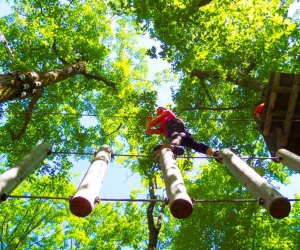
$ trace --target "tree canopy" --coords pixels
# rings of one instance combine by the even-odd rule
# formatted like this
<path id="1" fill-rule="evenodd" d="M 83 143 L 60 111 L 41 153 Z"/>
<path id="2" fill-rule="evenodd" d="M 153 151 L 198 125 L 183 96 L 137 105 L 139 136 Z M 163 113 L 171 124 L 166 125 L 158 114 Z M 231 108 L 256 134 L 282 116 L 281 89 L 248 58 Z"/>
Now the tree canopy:
<path id="1" fill-rule="evenodd" d="M 140 194 L 152 199 L 164 198 L 162 174 L 152 149 L 164 138 L 146 135 L 145 130 L 146 117 L 155 115 L 155 107 L 161 102 L 157 98 L 157 86 L 175 78 L 169 72 L 163 72 L 154 79 L 147 79 L 147 58 L 160 58 L 169 62 L 180 84 L 172 89 L 173 102 L 172 107 L 183 120 L 196 139 L 218 149 L 228 147 L 238 154 L 250 156 L 268 156 L 268 151 L 252 117 L 253 109 L 261 100 L 271 72 L 299 73 L 299 16 L 288 17 L 288 9 L 293 1 L 266 0 L 252 1 L 181 1 L 177 0 L 149 1 L 130 0 L 106 1 L 87 0 L 83 1 L 17 0 L 14 4 L 12 13 L 0 19 L 0 75 L 1 131 L 0 148 L 4 153 L 1 159 L 1 172 L 5 171 L 29 150 L 42 141 L 46 141 L 53 145 L 53 151 L 67 153 L 50 155 L 39 171 L 24 181 L 14 194 L 23 194 L 67 197 L 76 191 L 72 180 L 72 168 L 76 159 L 91 159 L 88 155 L 80 154 L 70 157 L 67 152 L 94 152 L 103 144 L 109 144 L 115 153 L 125 153 L 147 156 L 134 159 L 113 160 L 140 174 L 146 191 L 132 193 L 133 198 Z M 152 202 L 139 205 L 132 203 L 99 203 L 89 217 L 79 219 L 70 213 L 67 201 L 30 200 L 10 199 L 1 204 L 1 249 L 74 249 L 120 249 L 124 247 L 131 249 L 257 249 L 299 249 L 299 204 L 295 203 L 289 217 L 279 221 L 274 219 L 256 203 L 231 204 L 227 203 L 195 204 L 193 215 L 189 219 L 179 220 L 172 217 L 166 205 Z M 185 181 L 190 196 L 203 199 L 242 199 L 252 197 L 223 166 L 211 160 L 197 161 L 185 158 L 177 160 Z M 275 180 L 285 184 L 293 172 L 273 161 L 248 160 L 249 164 L 270 181 Z M 161 43 L 160 48 L 139 45 L 140 36 L 146 33 Z M 188 149 L 187 156 L 195 156 Z"/>

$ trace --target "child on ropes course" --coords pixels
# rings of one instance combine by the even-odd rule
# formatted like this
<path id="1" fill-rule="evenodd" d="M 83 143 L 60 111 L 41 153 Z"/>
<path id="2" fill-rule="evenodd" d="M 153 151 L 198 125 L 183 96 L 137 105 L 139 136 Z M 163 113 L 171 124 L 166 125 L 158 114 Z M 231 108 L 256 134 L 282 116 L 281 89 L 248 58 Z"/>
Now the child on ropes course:
<path id="1" fill-rule="evenodd" d="M 149 134 L 162 134 L 166 136 L 170 141 L 171 145 L 171 150 L 172 148 L 174 154 L 179 155 L 183 155 L 184 151 L 183 147 L 188 147 L 200 153 L 206 154 L 206 155 L 214 157 L 218 159 L 219 155 L 219 151 L 215 151 L 210 147 L 203 143 L 198 143 L 200 142 L 195 141 L 191 134 L 187 131 L 182 120 L 177 117 L 175 113 L 170 110 L 163 107 L 157 107 L 157 117 L 153 118 L 148 116 L 148 121 L 146 127 L 146 132 Z M 155 151 L 160 149 L 161 144 L 154 149 Z M 160 126 L 157 128 L 153 128 L 157 125 Z"/>

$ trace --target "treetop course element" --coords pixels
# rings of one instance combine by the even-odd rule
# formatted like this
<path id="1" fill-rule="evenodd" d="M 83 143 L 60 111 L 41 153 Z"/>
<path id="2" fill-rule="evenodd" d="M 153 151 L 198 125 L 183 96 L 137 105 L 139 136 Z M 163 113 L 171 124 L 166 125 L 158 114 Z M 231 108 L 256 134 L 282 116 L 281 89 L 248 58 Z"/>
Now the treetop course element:
<path id="1" fill-rule="evenodd" d="M 268 87 L 265 94 L 264 101 L 265 105 L 262 114 L 261 119 L 257 121 L 259 124 L 259 128 L 265 140 L 267 146 L 272 156 L 274 156 L 277 150 L 284 148 L 299 156 L 300 154 L 299 140 L 300 138 L 300 125 L 297 121 L 300 117 L 300 100 L 299 96 L 300 88 L 300 74 L 288 74 L 275 72 L 271 74 Z"/>
<path id="2" fill-rule="evenodd" d="M 112 151 L 109 146 L 105 145 L 100 148 L 100 150 L 95 155 L 91 165 L 88 170 L 77 191 L 75 195 L 71 198 L 70 202 L 70 206 L 71 212 L 75 215 L 80 217 L 84 217 L 91 213 L 93 209 L 94 203 L 98 203 L 96 198 L 101 189 L 106 170 L 111 159 Z"/>
<path id="3" fill-rule="evenodd" d="M 1 201 L 5 201 L 7 197 L 22 198 L 29 198 L 60 199 L 69 200 L 71 212 L 76 216 L 83 217 L 91 213 L 95 205 L 101 201 L 126 201 L 149 202 L 164 202 L 169 204 L 171 213 L 175 217 L 180 219 L 189 217 L 193 211 L 193 204 L 197 202 L 257 202 L 265 207 L 272 217 L 279 219 L 289 216 L 291 208 L 290 202 L 294 199 L 289 199 L 283 196 L 262 177 L 229 149 L 223 149 L 220 153 L 219 159 L 229 170 L 248 190 L 255 198 L 246 200 L 199 200 L 190 198 L 188 194 L 181 174 L 176 161 L 176 157 L 167 145 L 163 145 L 158 153 L 167 192 L 168 199 L 159 200 L 131 199 L 99 199 L 96 194 L 100 193 L 105 173 L 112 156 L 112 151 L 107 145 L 103 145 L 95 155 L 93 160 L 75 195 L 70 198 L 46 197 L 15 196 L 10 194 L 20 183 L 36 169 L 40 166 L 43 161 L 51 152 L 51 145 L 45 142 L 43 142 L 21 159 L 16 165 L 5 172 L 0 177 L 0 193 Z M 279 150 L 277 153 L 280 161 L 300 173 L 300 157 L 286 150 Z"/>
<path id="4" fill-rule="evenodd" d="M 48 155 L 51 150 L 51 145 L 45 142 L 43 142 L 30 152 L 12 167 L 0 175 L 0 192 L 1 200 L 5 199 L 5 196 L 9 194 L 27 177 L 31 174 L 41 165 L 43 161 Z"/>
<path id="5" fill-rule="evenodd" d="M 228 149 L 221 150 L 222 161 L 234 176 L 247 188 L 250 193 L 260 200 L 260 204 L 264 206 L 273 217 L 278 219 L 286 217 L 289 213 L 291 209 L 290 203 L 288 199 L 284 197 L 273 187 L 252 168 L 248 166 L 248 165 L 232 152 Z"/>

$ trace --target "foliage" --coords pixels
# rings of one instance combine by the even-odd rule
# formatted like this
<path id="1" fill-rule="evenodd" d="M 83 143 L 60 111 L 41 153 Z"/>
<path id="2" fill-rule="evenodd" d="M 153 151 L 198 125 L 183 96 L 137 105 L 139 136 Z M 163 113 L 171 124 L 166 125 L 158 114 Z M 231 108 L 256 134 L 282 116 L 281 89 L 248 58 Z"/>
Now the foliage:
<path id="1" fill-rule="evenodd" d="M 292 211 L 289 217 L 281 220 L 274 219 L 262 208 L 256 203 L 229 203 L 199 203 L 195 204 L 194 211 L 191 217 L 183 221 L 180 221 L 180 226 L 172 242 L 171 249 L 253 249 L 297 249 L 299 245 L 298 231 L 300 226 L 298 218 L 299 214 L 299 204 L 295 203 L 292 208 Z M 196 176 L 194 176 L 193 181 L 186 181 L 190 195 L 195 198 L 224 200 L 237 199 L 245 199 L 252 198 L 245 190 L 237 180 L 231 176 L 227 170 L 221 165 L 210 164 L 210 167 L 203 166 Z M 289 237 L 293 235 L 296 237 Z"/>
<path id="2" fill-rule="evenodd" d="M 90 216 L 85 218 L 79 218 L 72 215 L 68 207 L 68 202 L 56 200 L 32 200 L 12 199 L 10 198 L 1 204 L 1 249 L 67 249 L 75 247 L 80 248 L 99 249 L 119 249 L 123 246 L 127 246 L 135 248 L 144 247 L 145 243 L 143 225 L 143 214 L 138 205 L 129 203 L 125 205 L 119 204 L 114 205 L 110 204 L 99 204 L 94 210 Z M 23 193 L 35 196 L 69 197 L 75 191 L 74 186 L 70 186 L 68 179 L 58 174 L 55 178 L 51 177 L 45 177 L 36 179 L 32 183 L 27 183 L 15 191 L 16 194 Z"/>
<path id="3" fill-rule="evenodd" d="M 99 75 L 116 83 L 116 90 L 108 87 L 100 81 L 86 79 L 79 75 L 67 79 L 61 82 L 46 87 L 34 110 L 29 124 L 23 137 L 15 141 L 10 134 L 19 130 L 22 126 L 30 100 L 17 100 L 1 105 L 5 115 L 1 122 L 1 150 L 10 152 L 2 159 L 2 172 L 24 155 L 23 151 L 32 148 L 42 141 L 49 141 L 53 146 L 53 154 L 49 156 L 38 175 L 29 178 L 30 183 L 25 182 L 28 188 L 16 190 L 16 194 L 34 194 L 35 190 L 44 190 L 46 195 L 63 195 L 57 191 L 53 193 L 50 188 L 54 185 L 48 178 L 59 181 L 59 176 L 70 182 L 70 171 L 76 159 L 88 157 L 86 155 L 68 156 L 68 152 L 93 152 L 98 149 L 99 145 L 108 144 L 113 147 L 114 153 L 136 151 L 144 136 L 143 126 L 146 116 L 153 110 L 156 94 L 148 80 L 144 80 L 147 74 L 145 50 L 136 46 L 137 32 L 133 29 L 130 17 L 114 16 L 104 1 L 15 1 L 14 12 L 0 20 L 1 31 L 9 43 L 13 56 L 5 46 L 1 46 L 1 71 L 6 74 L 22 71 L 48 72 L 54 69 L 63 68 L 67 64 L 82 60 L 88 63 L 87 69 L 90 73 Z M 11 230 L 2 235 L 3 247 L 20 248 L 40 248 L 55 249 L 75 246 L 81 249 L 87 245 L 93 248 L 116 249 L 126 245 L 135 248 L 143 248 L 147 245 L 146 228 L 144 224 L 146 219 L 139 207 L 133 204 L 120 205 L 100 204 L 88 218 L 79 220 L 70 214 L 65 203 L 55 202 L 10 200 L 3 204 L 3 215 L 7 214 L 7 221 L 3 221 L 3 231 L 8 223 L 13 230 L 22 222 L 13 235 Z M 67 196 L 73 194 L 64 181 L 63 183 Z M 27 218 L 26 214 L 36 213 L 36 218 L 32 216 Z M 14 210 L 10 211 L 11 202 L 14 202 Z M 31 227 L 25 231 L 27 222 Z M 22 151 L 18 154 L 9 150 Z M 37 195 L 43 195 L 40 191 Z"/>
<path id="4" fill-rule="evenodd" d="M 154 38 L 161 42 L 161 51 L 154 47 L 149 49 L 149 55 L 155 58 L 159 56 L 172 64 L 174 70 L 181 73 L 180 87 L 173 95 L 177 110 L 189 129 L 195 134 L 195 138 L 217 148 L 229 147 L 239 154 L 246 156 L 269 156 L 263 140 L 258 131 L 258 127 L 253 118 L 253 110 L 256 105 L 264 100 L 263 92 L 271 72 L 299 73 L 298 49 L 299 45 L 299 19 L 288 17 L 288 8 L 293 1 L 212 1 L 204 6 L 197 1 L 174 1 L 166 0 L 157 2 L 132 0 L 118 2 L 111 5 L 116 9 L 121 9 L 126 13 L 133 12 L 137 23 Z M 268 165 L 263 163 L 263 167 L 270 176 Z M 273 177 L 278 178 L 276 172 Z"/>
<path id="5" fill-rule="evenodd" d="M 147 71 L 144 50 L 135 47 L 137 34 L 132 27 L 130 18 L 114 16 L 104 1 L 72 1 L 68 2 L 46 1 L 16 1 L 13 14 L 2 18 L 0 23 L 3 34 L 9 42 L 14 53 L 13 59 L 6 50 L 0 62 L 2 70 L 6 72 L 25 71 L 39 71 L 46 72 L 52 69 L 63 68 L 66 63 L 72 63 L 78 60 L 85 60 L 88 64 L 88 71 L 92 74 L 97 74 L 116 83 L 116 90 L 105 86 L 102 82 L 94 80 L 87 80 L 81 76 L 76 76 L 45 88 L 42 96 L 38 102 L 32 116 L 25 135 L 17 142 L 11 139 L 11 132 L 17 132 L 22 125 L 29 100 L 19 100 L 5 104 L 3 108 L 7 114 L 1 128 L 2 138 L 1 144 L 3 148 L 12 148 L 17 149 L 32 148 L 39 140 L 47 141 L 54 145 L 54 151 L 91 151 L 98 147 L 99 143 L 113 144 L 118 134 L 122 135 L 123 140 L 121 144 L 115 143 L 116 152 L 122 148 L 127 138 L 135 146 L 133 142 L 141 139 L 143 133 L 140 124 L 154 105 L 156 93 L 145 79 Z M 62 168 L 72 166 L 67 157 L 61 155 L 58 161 L 64 161 Z M 80 114 L 90 114 L 94 116 L 84 116 Z M 12 161 L 9 155 L 8 161 Z"/>
<path id="6" fill-rule="evenodd" d="M 64 1 L 16 0 L 13 14 L 0 19 L 0 29 L 8 44 L 0 43 L 0 69 L 3 74 L 31 71 L 48 72 L 78 61 L 86 61 L 88 73 L 98 75 L 116 83 L 116 89 L 111 88 L 102 81 L 89 80 L 80 75 L 73 76 L 61 82 L 46 87 L 34 110 L 25 134 L 18 140 L 13 140 L 11 134 L 21 128 L 30 100 L 25 99 L 8 102 L 1 107 L 5 114 L 1 120 L 1 149 L 23 150 L 32 148 L 41 141 L 49 141 L 53 146 L 53 152 L 94 152 L 101 144 L 109 144 L 116 153 L 129 152 L 134 154 L 149 155 L 162 138 L 146 135 L 144 131 L 146 116 L 153 116 L 157 95 L 152 83 L 145 79 L 147 74 L 146 53 L 153 58 L 161 57 L 171 63 L 174 71 L 180 75 L 180 88 L 173 91 L 175 109 L 197 140 L 202 141 L 218 149 L 229 147 L 236 153 L 245 156 L 267 156 L 268 152 L 252 118 L 253 107 L 261 101 L 263 91 L 271 71 L 299 73 L 299 19 L 287 17 L 287 9 L 292 1 L 228 1 L 173 1 L 169 0 L 155 1 L 144 0 L 110 1 Z M 119 249 L 125 246 L 135 249 L 147 248 L 146 204 L 139 206 L 135 204 L 99 204 L 88 218 L 79 219 L 70 214 L 65 201 L 9 200 L 1 205 L 1 248 L 22 249 L 55 249 L 64 248 Z M 294 203 L 291 216 L 277 222 L 255 203 L 232 204 L 214 203 L 210 204 L 197 204 L 191 217 L 181 221 L 172 218 L 167 209 L 160 233 L 157 247 L 163 249 L 247 249 L 252 248 L 299 249 L 299 203 Z M 197 165 L 195 161 L 179 159 L 178 162 L 191 196 L 200 199 L 222 199 L 253 198 L 222 166 L 213 163 Z M 15 193 L 67 196 L 74 193 L 74 187 L 68 186 L 70 170 L 75 159 L 64 154 L 54 154 L 49 157 L 38 174 L 31 177 Z M 134 161 L 118 160 L 142 176 L 144 187 L 151 188 L 150 182 L 156 179 L 156 196 L 161 199 L 164 186 L 157 161 L 154 157 L 140 157 Z M 285 182 L 290 172 L 273 162 L 248 161 L 259 173 L 270 180 Z M 137 47 L 138 34 L 148 31 L 151 37 L 161 42 L 161 50 L 154 47 L 146 49 Z M 12 165 L 24 152 L 7 154 L 2 159 L 1 171 L 5 171 L 8 165 Z M 159 86 L 161 82 L 175 80 L 166 71 L 152 81 Z M 157 219 L 161 208 L 156 204 L 152 215 Z M 83 154 L 75 158 L 88 158 Z"/>

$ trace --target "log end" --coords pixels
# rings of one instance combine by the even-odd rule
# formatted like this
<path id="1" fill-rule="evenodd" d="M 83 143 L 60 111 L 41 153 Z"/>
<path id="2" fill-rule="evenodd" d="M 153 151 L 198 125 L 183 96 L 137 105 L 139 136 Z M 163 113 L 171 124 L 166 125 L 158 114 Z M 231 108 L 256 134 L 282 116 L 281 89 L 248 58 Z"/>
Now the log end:
<path id="1" fill-rule="evenodd" d="M 171 213 L 175 218 L 182 219 L 189 217 L 192 214 L 193 210 L 193 205 L 191 201 L 190 200 L 179 198 L 181 199 L 178 199 L 174 200 L 170 206 Z"/>
<path id="2" fill-rule="evenodd" d="M 92 212 L 93 208 L 93 204 L 90 203 L 90 201 L 83 197 L 79 196 L 71 199 L 69 205 L 71 212 L 75 215 L 79 217 L 85 217 L 89 215 Z"/>
<path id="3" fill-rule="evenodd" d="M 291 210 L 291 205 L 289 200 L 285 197 L 281 197 L 272 201 L 269 208 L 269 212 L 271 215 L 273 217 L 277 219 L 281 219 L 288 216 Z"/>

